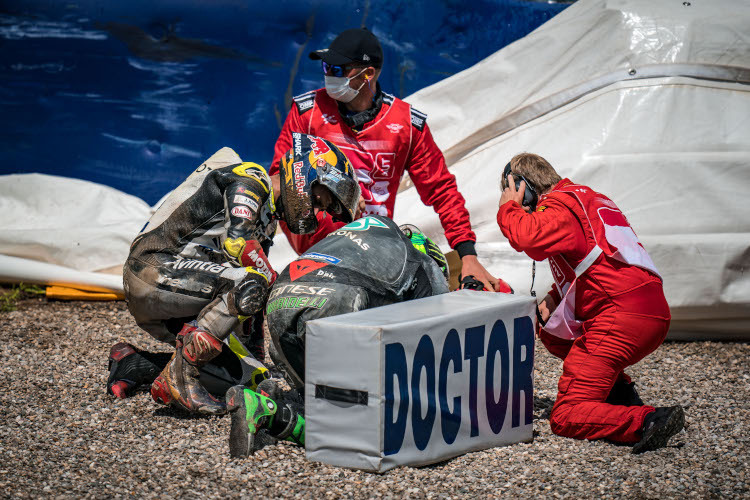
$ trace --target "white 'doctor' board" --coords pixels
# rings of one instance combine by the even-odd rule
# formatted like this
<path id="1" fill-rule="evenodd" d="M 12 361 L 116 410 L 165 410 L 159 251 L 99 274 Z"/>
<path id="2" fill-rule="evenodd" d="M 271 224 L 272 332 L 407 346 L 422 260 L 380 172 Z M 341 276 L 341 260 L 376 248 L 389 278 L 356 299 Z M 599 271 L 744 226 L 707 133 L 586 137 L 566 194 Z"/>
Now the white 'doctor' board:
<path id="1" fill-rule="evenodd" d="M 533 363 L 536 301 L 532 297 L 466 290 L 307 322 L 305 374 L 306 454 L 308 459 L 333 465 L 379 472 L 401 465 L 425 465 L 457 456 L 467 452 L 532 440 L 533 398 Z"/>

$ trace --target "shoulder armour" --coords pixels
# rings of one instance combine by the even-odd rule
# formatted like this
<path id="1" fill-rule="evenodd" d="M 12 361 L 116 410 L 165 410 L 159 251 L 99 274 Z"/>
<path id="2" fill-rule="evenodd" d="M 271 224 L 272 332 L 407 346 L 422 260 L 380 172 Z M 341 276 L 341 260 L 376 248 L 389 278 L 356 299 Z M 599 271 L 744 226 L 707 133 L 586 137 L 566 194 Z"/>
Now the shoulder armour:
<path id="1" fill-rule="evenodd" d="M 393 104 L 395 98 L 393 95 L 383 92 L 383 102 L 389 105 L 389 106 Z"/>
<path id="2" fill-rule="evenodd" d="M 311 91 L 304 94 L 294 97 L 293 100 L 297 108 L 298 114 L 301 115 L 308 111 L 312 109 L 314 105 L 316 91 Z"/>
<path id="3" fill-rule="evenodd" d="M 410 107 L 411 115 L 411 124 L 420 131 L 423 131 L 424 127 L 426 123 L 427 115 L 419 111 L 412 107 Z"/>

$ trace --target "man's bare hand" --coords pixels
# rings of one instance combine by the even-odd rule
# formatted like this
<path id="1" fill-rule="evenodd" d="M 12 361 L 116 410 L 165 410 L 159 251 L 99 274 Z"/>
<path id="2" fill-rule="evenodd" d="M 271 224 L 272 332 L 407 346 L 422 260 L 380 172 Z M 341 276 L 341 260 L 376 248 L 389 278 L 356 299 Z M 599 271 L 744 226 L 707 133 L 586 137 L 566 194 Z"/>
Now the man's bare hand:
<path id="1" fill-rule="evenodd" d="M 548 293 L 542 301 L 538 306 L 542 322 L 546 323 L 551 315 L 554 311 L 556 307 L 552 298 Z"/>
<path id="2" fill-rule="evenodd" d="M 366 207 L 365 201 L 363 197 L 361 196 L 360 196 L 355 214 L 355 219 L 357 219 L 361 217 Z"/>
<path id="3" fill-rule="evenodd" d="M 528 212 L 530 211 L 529 207 L 526 207 L 522 204 L 526 187 L 525 181 L 521 180 L 518 191 L 517 189 L 516 191 L 515 182 L 511 173 L 507 176 L 508 187 L 503 190 L 499 203 L 499 207 L 510 201 L 514 201 L 524 208 L 524 210 Z"/>
<path id="4" fill-rule="evenodd" d="M 477 280 L 481 281 L 487 290 L 495 291 L 499 291 L 500 281 L 494 277 L 484 268 L 475 255 L 467 255 L 462 258 L 462 268 L 461 272 L 462 276 L 468 276 L 473 275 Z"/>

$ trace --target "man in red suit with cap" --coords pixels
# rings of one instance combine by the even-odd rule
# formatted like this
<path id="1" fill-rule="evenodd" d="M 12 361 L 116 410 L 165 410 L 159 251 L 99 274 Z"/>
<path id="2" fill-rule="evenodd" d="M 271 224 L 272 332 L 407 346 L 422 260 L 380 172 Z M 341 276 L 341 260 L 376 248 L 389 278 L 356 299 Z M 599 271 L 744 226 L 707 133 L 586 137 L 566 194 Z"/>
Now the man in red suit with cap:
<path id="1" fill-rule="evenodd" d="M 277 141 L 270 174 L 277 173 L 281 156 L 291 147 L 292 132 L 312 134 L 333 142 L 346 154 L 356 170 L 362 193 L 360 208 L 363 215 L 375 214 L 391 217 L 402 174 L 408 172 L 423 202 L 435 209 L 443 226 L 447 240 L 462 260 L 462 276 L 475 276 L 488 290 L 511 292 L 509 286 L 503 281 L 492 276 L 478 261 L 475 249 L 476 237 L 472 230 L 464 199 L 458 191 L 455 178 L 448 170 L 443 156 L 433 139 L 424 114 L 411 107 L 408 103 L 382 91 L 377 81 L 383 64 L 383 52 L 377 37 L 366 29 L 350 29 L 339 34 L 328 48 L 311 52 L 309 58 L 321 61 L 326 87 L 296 97 Z M 310 235 L 293 235 L 281 224 L 293 248 L 300 254 L 342 225 L 322 216 L 318 231 Z"/>

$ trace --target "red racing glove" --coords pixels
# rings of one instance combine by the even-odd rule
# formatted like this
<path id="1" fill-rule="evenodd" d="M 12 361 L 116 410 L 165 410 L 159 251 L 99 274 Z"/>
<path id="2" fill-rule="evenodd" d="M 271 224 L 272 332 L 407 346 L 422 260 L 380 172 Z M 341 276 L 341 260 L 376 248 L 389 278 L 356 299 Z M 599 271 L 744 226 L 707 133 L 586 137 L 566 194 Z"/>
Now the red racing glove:
<path id="1" fill-rule="evenodd" d="M 261 274 L 268 280 L 268 285 L 271 286 L 277 277 L 277 273 L 273 270 L 271 265 L 261 246 L 257 240 L 252 240 L 246 241 L 242 238 L 228 239 L 224 243 L 224 247 L 225 253 L 231 256 L 231 260 L 237 263 L 242 267 L 249 267 Z"/>

